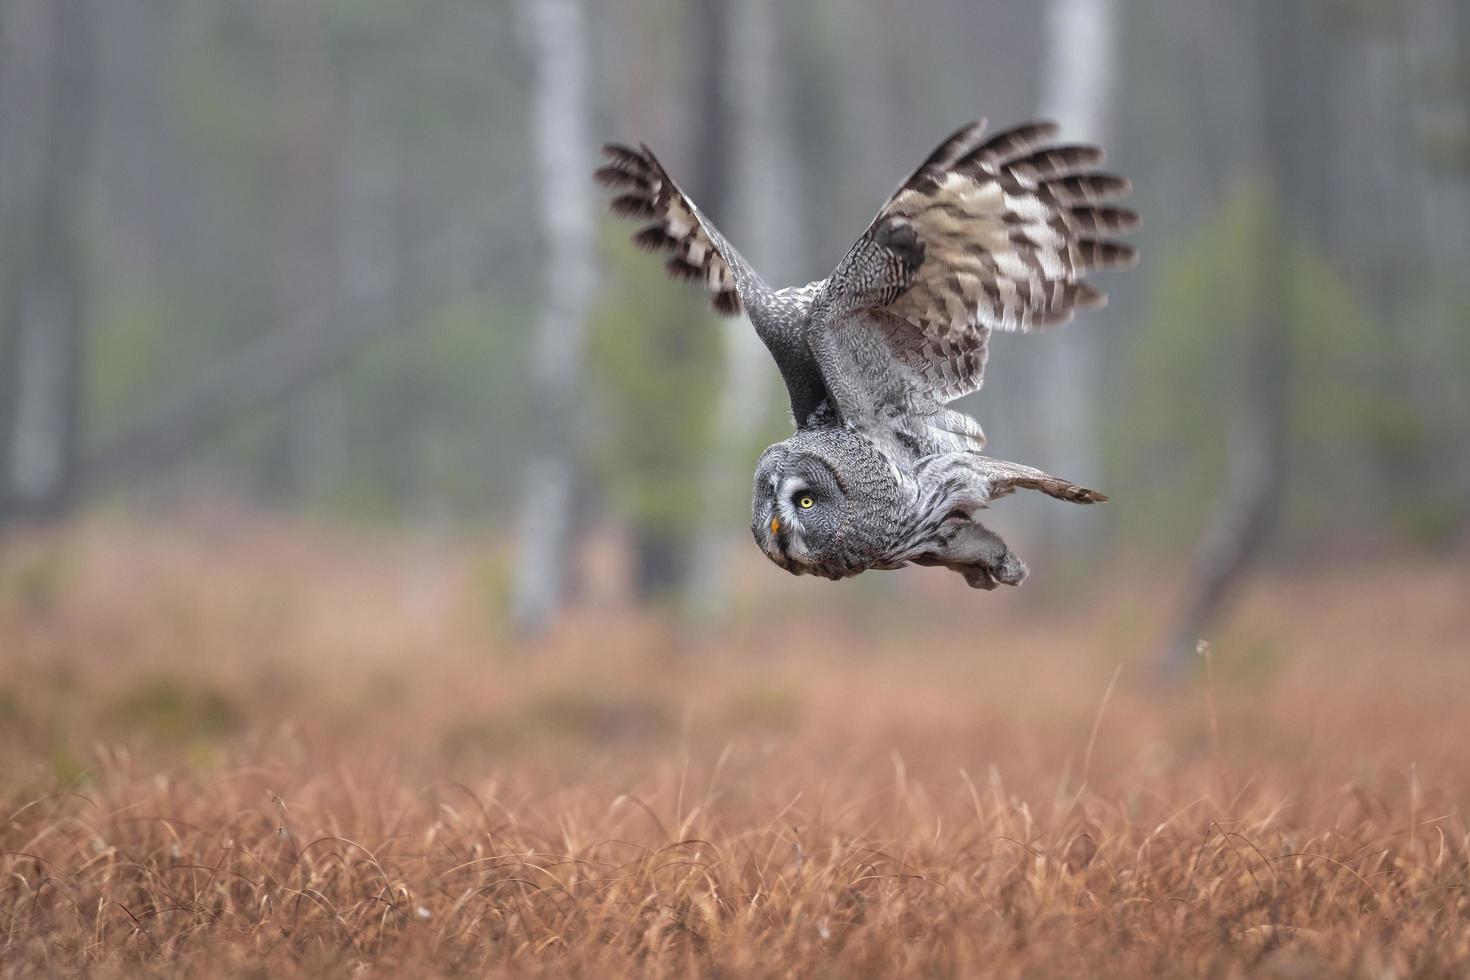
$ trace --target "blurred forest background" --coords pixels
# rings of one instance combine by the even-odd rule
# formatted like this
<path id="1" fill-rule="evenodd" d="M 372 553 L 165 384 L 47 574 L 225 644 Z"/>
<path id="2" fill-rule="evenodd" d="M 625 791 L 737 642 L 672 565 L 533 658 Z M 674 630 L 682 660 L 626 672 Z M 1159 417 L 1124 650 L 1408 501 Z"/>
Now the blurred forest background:
<path id="1" fill-rule="evenodd" d="M 829 271 L 899 179 L 955 125 L 984 114 L 996 128 L 1043 114 L 1110 151 L 1109 167 L 1135 180 L 1142 266 L 1106 282 L 1112 306 L 1054 335 L 997 338 L 986 388 L 963 405 L 985 425 L 994 452 L 1106 490 L 1115 503 L 1086 511 L 1015 498 L 997 506 L 993 521 L 1039 569 L 1027 589 L 1055 599 L 1119 561 L 1196 562 L 1184 633 L 1256 558 L 1292 563 L 1464 547 L 1470 506 L 1470 5 L 1454 0 L 1051 0 L 1047 3 L 721 0 L 0 0 L 0 524 L 46 521 L 98 508 L 166 518 L 204 500 L 267 515 L 503 543 L 502 599 L 529 627 L 545 622 L 567 600 L 609 591 L 716 620 L 731 607 L 735 572 L 761 561 L 747 541 L 749 470 L 760 448 L 789 431 L 777 376 L 742 320 L 724 325 L 631 245 L 589 179 L 601 141 L 648 141 L 694 198 L 773 283 L 805 282 Z M 588 574 L 589 540 L 626 575 Z M 860 596 L 894 587 L 892 576 L 865 576 Z"/>
<path id="2" fill-rule="evenodd" d="M 0 979 L 11 976 L 1022 976 L 1470 976 L 1470 657 L 1470 1 L 1427 0 L 0 0 Z M 777 372 L 746 322 L 716 320 L 702 295 L 633 249 L 591 178 L 603 141 L 646 142 L 755 267 L 777 284 L 825 276 L 903 176 L 957 125 L 984 114 L 995 128 L 1050 115 L 1134 181 L 1141 266 L 1102 278 L 1112 304 L 1055 333 L 994 338 L 986 387 L 967 400 L 994 452 L 1109 493 L 1102 508 L 1007 497 L 986 518 L 1032 566 L 1025 588 L 978 595 L 943 568 L 865 575 L 843 584 L 785 576 L 752 547 L 748 530 L 752 462 L 790 429 Z"/>

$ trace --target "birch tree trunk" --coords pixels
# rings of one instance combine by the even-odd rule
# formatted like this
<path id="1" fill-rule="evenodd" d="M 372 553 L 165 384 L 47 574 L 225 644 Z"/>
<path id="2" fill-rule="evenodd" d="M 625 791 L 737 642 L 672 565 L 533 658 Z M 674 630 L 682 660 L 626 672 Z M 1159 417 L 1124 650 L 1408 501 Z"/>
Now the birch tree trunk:
<path id="1" fill-rule="evenodd" d="M 579 0 L 523 0 L 524 32 L 533 63 L 533 136 L 541 186 L 540 206 L 546 244 L 545 299 L 530 366 L 531 389 L 537 402 L 520 509 L 520 539 L 513 599 L 513 616 L 523 634 L 544 628 L 564 600 L 572 547 L 571 520 L 576 494 L 576 423 L 583 385 L 586 325 L 596 275 L 589 133 L 587 44 L 583 13 Z"/>
<path id="2" fill-rule="evenodd" d="M 12 284 L 17 293 L 8 311 L 7 356 L 14 356 L 13 405 L 6 413 L 10 424 L 7 458 L 3 460 L 4 489 L 0 489 L 0 517 L 48 518 L 60 515 L 72 500 L 77 470 L 83 388 L 83 352 L 85 321 L 83 251 L 80 228 L 89 162 L 95 102 L 95 57 L 91 0 L 52 0 L 50 8 L 50 74 L 46 98 L 44 148 L 30 239 L 22 243 L 21 273 Z"/>
<path id="3" fill-rule="evenodd" d="M 800 253 L 801 222 L 793 177 L 795 165 L 784 101 L 782 61 L 778 51 L 778 0 L 734 0 L 727 9 L 729 36 L 720 70 L 733 131 L 732 192 L 734 214 L 722 219 L 741 254 L 775 287 L 782 284 Z M 775 404 L 777 376 L 769 355 L 746 317 L 724 319 L 724 371 L 715 424 L 715 437 L 702 476 L 702 520 L 695 539 L 690 598 L 695 619 L 707 623 L 720 617 L 729 605 L 731 566 L 748 517 L 748 494 L 753 462 L 749 449 Z"/>
<path id="4" fill-rule="evenodd" d="M 1039 373 L 1034 405 L 1042 426 L 1038 441 L 1042 453 L 1039 465 L 1089 485 L 1095 485 L 1102 474 L 1099 428 L 1097 424 L 1104 334 L 1110 332 L 1110 317 L 1105 309 L 1048 336 L 1037 337 Z M 1118 16 L 1115 0 L 1049 0 L 1046 12 L 1046 55 L 1044 60 L 1040 115 L 1061 123 L 1065 140 L 1104 144 L 1117 72 L 1118 46 L 1116 23 Z M 1049 551 L 1085 549 L 1095 540 L 1097 514 L 1083 509 L 1052 507 L 1043 526 L 1043 547 Z"/>

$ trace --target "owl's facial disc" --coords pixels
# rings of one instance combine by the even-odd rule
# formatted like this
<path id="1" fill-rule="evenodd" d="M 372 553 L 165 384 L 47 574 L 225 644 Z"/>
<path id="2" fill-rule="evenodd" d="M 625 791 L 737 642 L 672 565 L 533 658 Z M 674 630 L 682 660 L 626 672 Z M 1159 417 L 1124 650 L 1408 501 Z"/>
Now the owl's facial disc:
<path id="1" fill-rule="evenodd" d="M 773 476 L 772 483 L 774 504 L 771 522 L 773 542 L 786 560 L 805 565 L 808 554 L 803 523 L 803 511 L 810 509 L 813 498 L 807 479 L 799 475 Z M 807 503 L 808 507 L 802 508 L 801 503 Z"/>
<path id="2" fill-rule="evenodd" d="M 758 470 L 753 507 L 752 531 L 759 545 L 772 562 L 795 574 L 811 573 L 825 574 L 821 556 L 826 541 L 832 537 L 842 503 L 837 483 L 828 465 L 811 455 L 777 452 L 764 458 Z"/>

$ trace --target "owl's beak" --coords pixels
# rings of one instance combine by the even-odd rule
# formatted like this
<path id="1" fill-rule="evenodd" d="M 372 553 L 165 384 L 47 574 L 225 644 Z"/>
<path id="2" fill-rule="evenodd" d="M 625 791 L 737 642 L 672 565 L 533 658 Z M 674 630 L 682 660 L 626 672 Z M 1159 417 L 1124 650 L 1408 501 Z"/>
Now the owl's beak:
<path id="1" fill-rule="evenodd" d="M 770 530 L 773 535 L 779 532 L 780 528 L 780 521 L 778 517 L 773 516 L 770 521 Z"/>

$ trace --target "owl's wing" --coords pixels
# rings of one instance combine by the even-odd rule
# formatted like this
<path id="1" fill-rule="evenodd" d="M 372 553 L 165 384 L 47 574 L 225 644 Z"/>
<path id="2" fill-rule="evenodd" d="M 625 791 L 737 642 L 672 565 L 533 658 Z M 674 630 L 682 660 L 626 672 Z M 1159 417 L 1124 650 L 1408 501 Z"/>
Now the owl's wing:
<path id="1" fill-rule="evenodd" d="M 871 362 L 871 358 L 840 350 L 880 339 L 890 355 L 892 379 L 868 379 L 874 397 L 893 401 L 895 381 L 911 399 L 940 405 L 981 387 L 988 340 L 991 330 L 1032 331 L 1067 323 L 1077 309 L 1099 308 L 1107 297 L 1082 278 L 1096 270 L 1132 267 L 1137 257 L 1135 249 L 1110 237 L 1138 227 L 1136 212 L 1107 204 L 1131 191 L 1129 180 L 1094 170 L 1104 157 L 1098 147 L 1051 143 L 1059 128 L 1052 122 L 1031 122 L 985 138 L 983 121 L 958 129 L 900 186 L 828 280 L 827 293 L 819 301 L 834 324 L 845 319 L 852 327 L 834 330 L 825 346 L 847 361 Z"/>
<path id="2" fill-rule="evenodd" d="M 611 143 L 602 149 L 610 161 L 594 173 L 597 181 L 619 192 L 609 204 L 613 213 L 649 222 L 630 238 L 638 248 L 669 255 L 665 269 L 672 278 L 700 282 L 710 294 L 713 308 L 724 316 L 737 316 L 753 300 L 752 291 L 765 289 L 744 260 L 674 182 L 646 144 L 636 149 Z"/>

